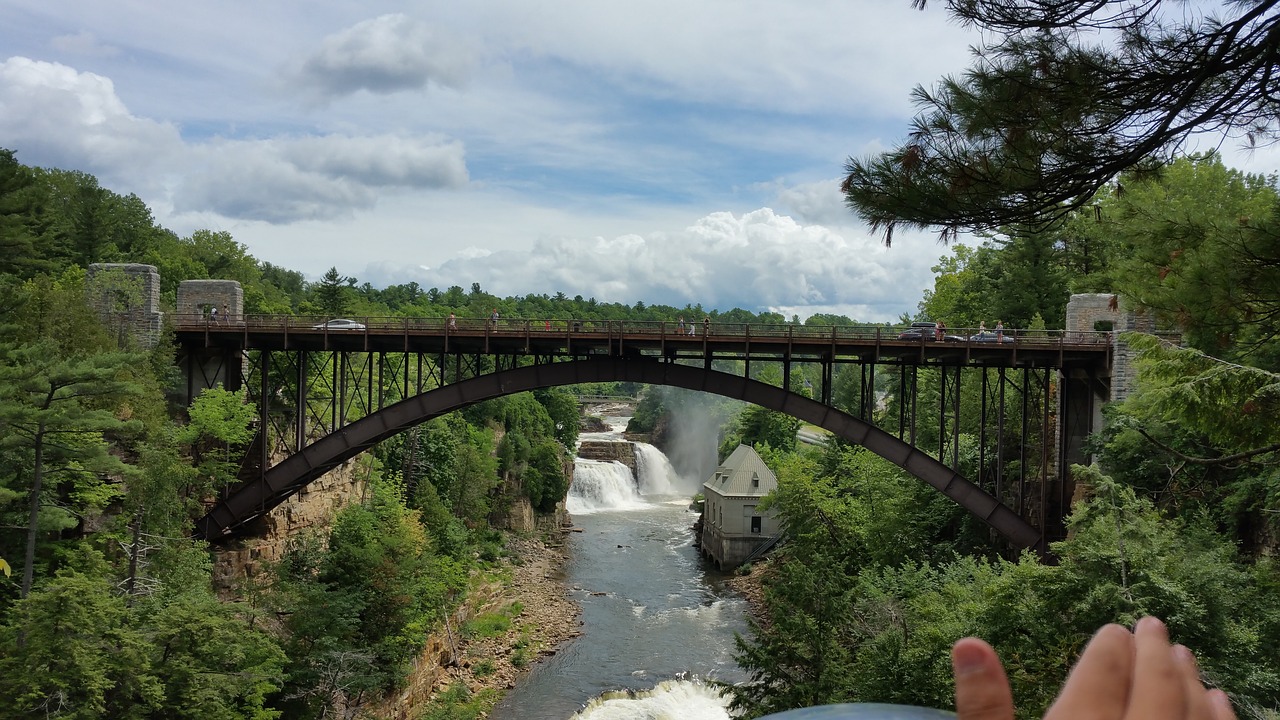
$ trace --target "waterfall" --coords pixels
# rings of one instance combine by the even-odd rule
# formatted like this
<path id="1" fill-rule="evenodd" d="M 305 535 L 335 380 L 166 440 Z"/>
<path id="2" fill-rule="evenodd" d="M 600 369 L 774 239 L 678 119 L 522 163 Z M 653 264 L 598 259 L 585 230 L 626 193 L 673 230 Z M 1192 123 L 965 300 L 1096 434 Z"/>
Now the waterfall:
<path id="1" fill-rule="evenodd" d="M 646 506 L 637 491 L 635 481 L 629 468 L 618 462 L 606 462 L 576 458 L 574 474 L 566 501 L 566 509 L 572 514 L 593 512 L 603 510 L 637 508 Z"/>
<path id="2" fill-rule="evenodd" d="M 681 491 L 677 484 L 682 480 L 665 454 L 654 446 L 640 442 L 633 442 L 636 458 L 639 492 L 643 495 L 678 495 Z"/>
<path id="3" fill-rule="evenodd" d="M 727 702 L 714 687 L 694 680 L 670 680 L 659 683 L 652 691 L 616 691 L 607 693 L 589 702 L 579 713 L 575 714 L 571 720 L 629 720 L 637 718 L 662 720 L 678 718 L 682 720 L 727 720 L 729 716 L 726 707 Z"/>

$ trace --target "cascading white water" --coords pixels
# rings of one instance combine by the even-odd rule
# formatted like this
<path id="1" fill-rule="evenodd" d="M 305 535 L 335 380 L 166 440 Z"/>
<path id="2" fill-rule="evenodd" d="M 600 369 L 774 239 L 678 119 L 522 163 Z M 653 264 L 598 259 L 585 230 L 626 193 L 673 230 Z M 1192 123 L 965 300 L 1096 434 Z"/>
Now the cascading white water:
<path id="1" fill-rule="evenodd" d="M 633 692 L 610 692 L 592 700 L 578 713 L 570 720 L 634 720 L 638 718 L 660 720 L 721 720 L 726 717 L 725 701 L 715 687 L 693 680 L 670 680 L 659 683 L 653 690 Z"/>
<path id="2" fill-rule="evenodd" d="M 539 664 L 489 714 L 496 720 L 631 720 L 729 720 L 728 701 L 706 677 L 735 682 L 745 679 L 733 658 L 735 635 L 746 632 L 745 603 L 706 571 L 692 542 L 691 527 L 696 515 L 688 509 L 688 488 L 699 480 L 680 477 L 662 452 L 648 444 L 634 443 L 638 481 L 624 464 L 578 458 L 566 504 L 578 531 L 568 536 L 571 560 L 566 569 L 566 582 L 581 608 L 582 635 Z M 625 442 L 617 431 L 584 438 L 599 441 Z"/>
<path id="3" fill-rule="evenodd" d="M 637 464 L 638 480 L 637 484 L 641 495 L 675 495 L 681 491 L 677 486 L 680 480 L 679 475 L 665 454 L 654 446 L 640 442 L 633 442 Z"/>
<path id="4" fill-rule="evenodd" d="M 596 512 L 602 510 L 638 508 L 645 505 L 638 492 L 630 468 L 618 462 L 606 462 L 576 458 L 574 474 L 566 501 L 566 508 L 571 514 Z"/>

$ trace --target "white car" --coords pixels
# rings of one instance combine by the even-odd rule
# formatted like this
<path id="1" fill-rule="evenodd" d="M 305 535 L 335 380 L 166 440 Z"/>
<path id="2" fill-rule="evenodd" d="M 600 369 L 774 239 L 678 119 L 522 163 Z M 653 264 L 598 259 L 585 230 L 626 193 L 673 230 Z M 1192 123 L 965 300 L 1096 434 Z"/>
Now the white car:
<path id="1" fill-rule="evenodd" d="M 312 326 L 312 329 L 320 330 L 339 331 L 361 331 L 366 329 L 366 325 L 351 319 L 335 318 L 323 323 Z"/>

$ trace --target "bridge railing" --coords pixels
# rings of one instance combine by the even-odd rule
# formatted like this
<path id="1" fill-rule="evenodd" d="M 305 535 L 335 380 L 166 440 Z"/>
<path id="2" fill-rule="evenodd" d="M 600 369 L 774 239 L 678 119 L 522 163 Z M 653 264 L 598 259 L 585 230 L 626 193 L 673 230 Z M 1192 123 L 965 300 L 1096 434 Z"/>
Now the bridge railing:
<path id="1" fill-rule="evenodd" d="M 809 342 L 819 340 L 835 342 L 848 341 L 930 344 L 939 341 L 935 333 L 901 337 L 906 327 L 882 325 L 813 326 L 788 323 L 692 322 L 577 319 L 571 318 L 524 318 L 424 317 L 334 316 L 262 314 L 234 315 L 175 314 L 170 317 L 180 330 L 192 329 L 331 334 L 373 333 L 415 333 L 477 335 L 646 336 L 668 339 L 698 338 L 751 339 L 774 340 L 783 338 Z M 1006 328 L 1002 331 L 1002 342 L 1019 346 L 1044 348 L 1062 345 L 1102 345 L 1110 342 L 1114 333 L 1110 331 L 1076 331 Z M 946 328 L 942 342 L 976 346 L 992 344 L 995 335 L 993 328 Z M 992 336 L 986 340 L 973 339 L 983 330 Z M 1177 342 L 1176 333 L 1169 338 Z"/>

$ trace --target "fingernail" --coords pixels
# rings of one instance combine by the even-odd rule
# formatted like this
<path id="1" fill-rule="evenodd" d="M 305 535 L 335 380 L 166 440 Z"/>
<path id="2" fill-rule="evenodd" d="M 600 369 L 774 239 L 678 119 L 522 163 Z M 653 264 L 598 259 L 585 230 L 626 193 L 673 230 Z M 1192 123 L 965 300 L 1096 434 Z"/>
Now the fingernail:
<path id="1" fill-rule="evenodd" d="M 1140 631 L 1151 632 L 1158 632 L 1163 634 L 1167 634 L 1167 629 L 1164 623 L 1158 618 L 1154 616 L 1147 616 L 1140 619 L 1135 626 L 1135 633 Z"/>
<path id="2" fill-rule="evenodd" d="M 982 649 L 973 645 L 961 642 L 955 646 L 952 653 L 953 669 L 956 676 L 971 674 L 983 670 L 985 666 L 984 653 Z"/>
<path id="3" fill-rule="evenodd" d="M 1186 647 L 1180 644 L 1176 644 L 1171 647 L 1172 655 L 1176 662 L 1188 665 L 1194 669 L 1198 666 L 1193 653 Z"/>

